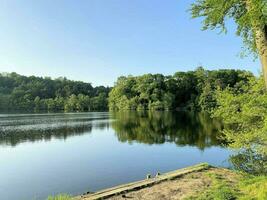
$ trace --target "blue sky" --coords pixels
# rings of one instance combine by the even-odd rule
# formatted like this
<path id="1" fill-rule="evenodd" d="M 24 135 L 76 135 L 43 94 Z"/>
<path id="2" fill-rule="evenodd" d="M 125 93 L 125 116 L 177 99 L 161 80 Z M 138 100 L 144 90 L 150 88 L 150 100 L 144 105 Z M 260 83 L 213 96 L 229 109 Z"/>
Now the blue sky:
<path id="1" fill-rule="evenodd" d="M 177 71 L 183 71 L 192 70 L 201 65 L 208 69 L 228 68 L 245 69 L 258 74 L 261 68 L 259 60 L 253 61 L 252 56 L 242 59 L 238 56 L 242 46 L 242 40 L 235 35 L 235 25 L 229 21 L 228 35 L 218 34 L 219 31 L 201 31 L 201 19 L 191 19 L 188 10 L 193 0 L 80 0 L 0 0 L 0 72 L 15 72 L 26 75 L 49 76 L 53 78 L 63 76 L 73 80 L 79 80 L 90 82 L 94 85 L 113 85 L 119 75 L 137 75 L 147 73 L 155 73 L 172 74 Z"/>

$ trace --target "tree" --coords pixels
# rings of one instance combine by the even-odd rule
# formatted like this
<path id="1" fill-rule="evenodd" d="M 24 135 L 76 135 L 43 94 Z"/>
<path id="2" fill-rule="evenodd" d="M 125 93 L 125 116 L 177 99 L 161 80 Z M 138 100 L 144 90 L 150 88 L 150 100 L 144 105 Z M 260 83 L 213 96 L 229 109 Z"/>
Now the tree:
<path id="1" fill-rule="evenodd" d="M 203 111 L 204 110 L 206 111 L 210 111 L 216 106 L 216 102 L 215 93 L 213 89 L 212 91 L 211 85 L 209 83 L 204 86 L 203 91 L 200 96 L 199 99 L 199 105 Z"/>
<path id="2" fill-rule="evenodd" d="M 107 107 L 108 101 L 107 103 L 107 98 L 106 94 L 102 93 L 101 92 L 98 96 L 91 98 L 91 106 L 92 110 L 94 110 L 103 111 L 108 109 Z"/>
<path id="3" fill-rule="evenodd" d="M 163 99 L 164 109 L 167 110 L 171 110 L 173 109 L 174 99 L 175 98 L 174 94 L 173 94 L 169 92 L 167 92 L 166 94 L 165 92 Z"/>
<path id="4" fill-rule="evenodd" d="M 68 112 L 70 111 L 74 111 L 78 109 L 76 108 L 79 108 L 78 101 L 78 99 L 76 95 L 74 94 L 72 94 L 67 100 L 66 104 L 65 105 L 64 110 Z"/>
<path id="5" fill-rule="evenodd" d="M 213 116 L 218 117 L 222 119 L 225 125 L 223 132 L 223 138 L 228 142 L 229 146 L 235 148 L 243 150 L 251 150 L 257 154 L 267 156 L 267 133 L 266 135 L 267 127 L 267 94 L 265 90 L 263 78 L 252 78 L 249 84 L 242 87 L 240 91 L 236 91 L 230 88 L 223 90 L 218 90 L 216 93 L 216 97 L 218 105 L 218 108 L 214 110 Z"/>
<path id="6" fill-rule="evenodd" d="M 56 104 L 54 100 L 55 99 L 49 98 L 51 99 L 46 99 L 47 110 L 49 111 L 53 111 L 56 110 Z"/>
<path id="7" fill-rule="evenodd" d="M 34 110 L 36 111 L 40 111 L 41 109 L 41 105 L 40 101 L 41 103 L 40 98 L 38 95 L 34 100 L 34 106 L 35 104 Z"/>
<path id="8" fill-rule="evenodd" d="M 203 24 L 203 30 L 210 29 L 214 29 L 219 28 L 222 32 L 226 32 L 225 20 L 232 18 L 236 22 L 237 26 L 237 35 L 242 37 L 245 45 L 247 46 L 250 52 L 256 53 L 259 57 L 261 61 L 262 65 L 263 75 L 264 73 L 265 86 L 267 87 L 267 0 L 196 0 L 196 2 L 192 4 L 191 9 L 191 13 L 193 18 L 204 17 Z"/>
<path id="9" fill-rule="evenodd" d="M 4 110 L 8 109 L 9 105 L 8 99 L 9 101 L 9 96 L 5 95 L 4 95 L 0 93 L 0 110 Z"/>

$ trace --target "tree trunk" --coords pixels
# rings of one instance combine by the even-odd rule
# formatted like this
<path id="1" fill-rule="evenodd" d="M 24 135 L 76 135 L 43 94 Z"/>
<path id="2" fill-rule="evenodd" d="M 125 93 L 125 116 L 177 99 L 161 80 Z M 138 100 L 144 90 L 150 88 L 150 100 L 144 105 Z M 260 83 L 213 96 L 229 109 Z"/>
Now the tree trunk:
<path id="1" fill-rule="evenodd" d="M 267 24 L 264 29 L 264 30 L 259 29 L 255 30 L 255 36 L 256 44 L 258 51 L 262 66 L 263 75 L 265 83 L 266 89 L 267 87 Z"/>
<path id="2" fill-rule="evenodd" d="M 266 88 L 267 88 L 267 25 L 263 26 L 258 22 L 260 22 L 260 18 L 263 17 L 263 12 L 261 16 L 261 13 L 258 17 L 258 21 L 257 19 L 251 19 L 252 28 L 255 35 L 254 34 L 256 45 L 256 47 L 258 51 L 259 57 L 261 61 L 262 66 L 262 70 Z M 248 12 L 253 12 L 253 10 L 260 9 L 254 6 L 255 4 L 254 0 L 245 0 L 246 5 Z"/>

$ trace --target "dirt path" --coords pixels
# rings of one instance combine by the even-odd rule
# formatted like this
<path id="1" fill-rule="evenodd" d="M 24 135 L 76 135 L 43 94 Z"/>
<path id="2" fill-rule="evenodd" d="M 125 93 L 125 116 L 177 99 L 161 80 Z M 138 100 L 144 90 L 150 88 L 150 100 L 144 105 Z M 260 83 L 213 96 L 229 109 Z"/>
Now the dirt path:
<path id="1" fill-rule="evenodd" d="M 220 177 L 231 184 L 235 184 L 238 179 L 238 175 L 229 170 L 225 169 L 217 168 L 211 168 L 203 171 L 191 173 L 178 178 L 177 179 L 165 181 L 155 185 L 141 189 L 137 191 L 129 192 L 129 193 L 108 198 L 110 200 L 123 200 L 127 199 L 138 200 L 174 200 L 185 199 L 189 197 L 193 196 L 209 188 L 212 183 L 212 179 L 211 174 Z"/>

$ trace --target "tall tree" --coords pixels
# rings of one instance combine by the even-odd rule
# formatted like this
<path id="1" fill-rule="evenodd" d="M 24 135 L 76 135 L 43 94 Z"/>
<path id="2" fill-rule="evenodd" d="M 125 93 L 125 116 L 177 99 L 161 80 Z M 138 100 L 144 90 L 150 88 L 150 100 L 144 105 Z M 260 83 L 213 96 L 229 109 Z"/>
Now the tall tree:
<path id="1" fill-rule="evenodd" d="M 219 28 L 222 32 L 226 32 L 226 28 L 225 23 L 226 20 L 232 18 L 237 25 L 237 35 L 242 37 L 245 45 L 247 46 L 250 52 L 256 53 L 259 57 L 261 61 L 265 81 L 265 85 L 267 88 L 267 0 L 196 0 L 196 2 L 192 4 L 191 9 L 191 13 L 193 18 L 202 17 L 204 18 L 203 23 L 203 30 Z"/>

